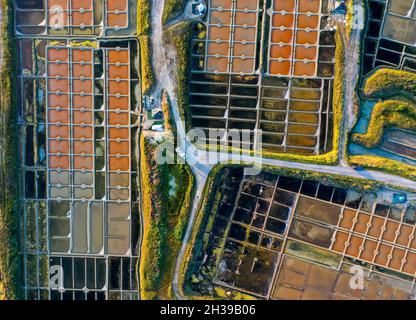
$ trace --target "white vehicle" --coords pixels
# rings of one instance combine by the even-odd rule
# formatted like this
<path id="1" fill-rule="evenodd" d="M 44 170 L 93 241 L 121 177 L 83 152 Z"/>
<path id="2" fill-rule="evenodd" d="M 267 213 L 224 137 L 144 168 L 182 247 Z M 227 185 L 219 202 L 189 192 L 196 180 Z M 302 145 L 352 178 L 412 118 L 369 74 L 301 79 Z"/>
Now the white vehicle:
<path id="1" fill-rule="evenodd" d="M 186 153 L 184 152 L 182 148 L 178 147 L 177 147 L 175 151 L 176 151 L 176 152 L 181 158 L 186 159 L 187 157 Z"/>

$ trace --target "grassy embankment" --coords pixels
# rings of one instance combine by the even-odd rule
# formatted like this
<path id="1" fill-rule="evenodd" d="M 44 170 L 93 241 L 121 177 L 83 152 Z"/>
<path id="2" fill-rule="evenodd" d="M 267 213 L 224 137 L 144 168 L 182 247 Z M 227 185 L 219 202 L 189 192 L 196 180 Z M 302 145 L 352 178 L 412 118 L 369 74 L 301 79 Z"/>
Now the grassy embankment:
<path id="1" fill-rule="evenodd" d="M 363 134 L 359 133 L 352 135 L 353 142 L 364 146 L 367 148 L 374 148 L 378 146 L 382 138 L 385 131 L 386 130 L 393 127 L 396 128 L 412 130 L 416 130 L 416 105 L 409 102 L 397 100 L 387 100 L 378 103 L 375 105 L 371 115 L 371 119 L 366 133 Z"/>
<path id="2" fill-rule="evenodd" d="M 218 189 L 222 182 L 225 165 L 217 165 L 211 172 L 208 178 L 201 198 L 204 199 L 198 210 L 192 234 L 188 245 L 186 251 L 185 257 L 181 267 L 179 282 L 179 286 L 182 295 L 190 299 L 205 299 L 214 297 L 207 297 L 199 296 L 191 290 L 190 285 L 194 274 L 198 267 L 198 263 L 197 259 L 201 251 L 203 251 L 206 244 L 207 238 L 206 233 L 209 232 L 210 225 L 212 225 L 218 202 Z M 358 191 L 367 191 L 379 188 L 382 184 L 370 180 L 353 178 L 342 176 L 309 171 L 285 168 L 265 166 L 264 170 L 275 174 L 291 176 L 301 179 L 309 179 L 319 181 L 326 184 L 336 186 L 342 188 L 352 188 Z M 226 298 L 225 293 L 215 288 L 218 298 Z M 243 294 L 233 297 L 237 299 L 247 299 L 249 296 Z"/>
<path id="3" fill-rule="evenodd" d="M 188 166 L 182 165 L 156 164 L 155 157 L 157 145 L 153 144 L 142 135 L 141 140 L 141 146 L 142 204 L 144 232 L 143 238 L 140 270 L 141 286 L 141 294 L 143 299 L 169 299 L 173 298 L 171 285 L 174 273 L 176 260 L 186 226 L 193 195 L 193 185 L 194 178 Z"/>
<path id="4" fill-rule="evenodd" d="M 377 70 L 366 79 L 363 86 L 363 93 L 365 97 L 378 99 L 395 98 L 398 96 L 403 96 L 407 99 L 381 100 L 374 106 L 367 132 L 364 134 L 356 134 L 352 135 L 352 141 L 368 148 L 373 148 L 378 146 L 381 140 L 385 130 L 393 127 L 398 128 L 412 130 L 416 130 L 416 105 L 410 101 L 408 99 L 415 99 L 416 93 L 416 74 L 405 71 L 384 68 Z M 401 176 L 414 180 L 416 179 L 416 168 L 398 161 L 376 156 L 362 155 L 349 156 L 349 163 L 353 165 L 359 165 L 367 168 Z"/>
<path id="5" fill-rule="evenodd" d="M 186 6 L 187 2 L 187 0 L 165 0 L 164 13 L 163 11 L 162 23 L 165 24 L 170 20 L 177 17 L 178 16 L 183 12 Z"/>
<path id="6" fill-rule="evenodd" d="M 180 165 L 156 164 L 155 159 L 157 145 L 147 141 L 143 135 L 141 141 L 141 157 L 142 193 L 144 229 L 140 270 L 142 299 L 173 299 L 172 286 L 176 260 L 188 219 L 189 212 L 193 195 L 194 176 L 187 165 Z M 165 122 L 165 128 L 173 134 L 176 130 L 172 118 L 169 99 L 165 92 L 163 97 L 162 106 Z"/>
<path id="7" fill-rule="evenodd" d="M 332 165 L 338 163 L 338 149 L 339 145 L 341 121 L 344 103 L 344 48 L 341 36 L 338 31 L 335 37 L 336 41 L 335 64 L 335 74 L 333 96 L 334 94 L 333 115 L 333 147 L 331 151 L 325 154 L 313 156 L 307 156 L 292 154 L 285 154 L 263 151 L 260 155 L 264 157 L 276 159 L 309 163 Z M 176 28 L 170 30 L 177 52 L 178 76 L 178 100 L 181 117 L 185 121 L 187 130 L 191 129 L 191 116 L 189 110 L 189 84 L 191 47 L 190 43 L 192 36 L 191 23 L 184 23 Z M 213 151 L 222 150 L 230 152 L 239 152 L 250 153 L 249 151 L 241 150 L 235 150 L 231 148 L 224 149 L 218 146 Z"/>
<path id="8" fill-rule="evenodd" d="M 137 26 L 137 34 L 140 46 L 141 81 L 142 87 L 142 94 L 146 94 L 150 90 L 154 83 L 154 76 L 151 61 L 150 39 L 151 27 L 151 5 L 150 0 L 139 0 L 138 3 Z"/>
<path id="9" fill-rule="evenodd" d="M 350 34 L 352 29 L 353 20 L 354 6 L 354 2 L 351 1 L 347 3 L 347 8 L 346 25 L 345 27 L 347 34 Z"/>
<path id="10" fill-rule="evenodd" d="M 313 171 L 309 171 L 298 169 L 285 168 L 268 166 L 267 165 L 263 167 L 264 171 L 270 172 L 276 174 L 289 176 L 305 180 L 313 180 L 318 181 L 324 184 L 334 186 L 341 188 L 352 189 L 362 192 L 376 189 L 386 184 L 362 178 L 355 178 L 341 175 L 322 173 Z"/>
<path id="11" fill-rule="evenodd" d="M 381 171 L 392 174 L 404 177 L 412 180 L 416 180 L 416 167 L 405 164 L 400 162 L 385 158 L 376 156 L 364 155 L 355 155 L 349 157 L 349 163 L 352 165 L 362 166 L 366 168 Z"/>
<path id="12" fill-rule="evenodd" d="M 15 87 L 14 79 L 16 79 L 15 60 L 15 47 L 12 39 L 13 31 L 13 2 L 8 0 L 2 0 L 3 26 L 2 34 L 3 48 L 3 67 L 0 79 L 0 139 L 1 147 L 4 156 L 1 160 L 0 167 L 0 189 L 2 190 L 0 194 L 0 299 L 18 299 L 20 296 L 19 272 L 18 223 L 18 179 L 15 178 L 18 171 L 18 162 L 17 109 Z"/>

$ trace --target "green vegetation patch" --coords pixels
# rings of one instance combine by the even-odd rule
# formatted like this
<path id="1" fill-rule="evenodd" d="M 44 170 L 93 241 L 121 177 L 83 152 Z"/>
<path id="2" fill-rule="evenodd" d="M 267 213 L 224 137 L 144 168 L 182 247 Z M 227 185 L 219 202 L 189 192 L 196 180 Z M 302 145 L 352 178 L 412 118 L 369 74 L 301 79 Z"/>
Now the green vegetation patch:
<path id="1" fill-rule="evenodd" d="M 365 81 L 363 87 L 363 94 L 368 98 L 390 99 L 385 101 L 381 101 L 376 104 L 372 112 L 370 122 L 366 133 L 357 133 L 352 135 L 352 141 L 365 147 L 370 148 L 376 147 L 380 144 L 385 130 L 393 127 L 401 129 L 415 130 L 416 126 L 416 105 L 411 101 L 415 101 L 416 93 L 416 74 L 411 72 L 386 68 L 375 70 Z M 416 174 L 416 168 L 394 160 L 377 156 L 365 155 L 355 155 L 349 157 L 349 164 L 355 165 L 405 177 L 409 179 L 415 180 Z"/>
<path id="2" fill-rule="evenodd" d="M 141 292 L 142 299 L 173 299 L 171 284 L 173 279 L 176 261 L 187 222 L 193 193 L 194 178 L 188 166 L 182 165 L 157 164 L 155 160 L 157 145 L 141 136 L 141 152 L 142 200 L 143 222 L 143 238 L 141 260 L 140 264 Z"/>
<path id="3" fill-rule="evenodd" d="M 344 105 L 344 45 L 340 34 L 338 31 L 335 36 L 336 43 L 335 62 L 335 74 L 333 94 L 334 98 L 333 109 L 333 132 L 332 141 L 333 147 L 331 151 L 321 155 L 307 156 L 303 155 L 278 153 L 274 152 L 263 151 L 257 155 L 275 159 L 308 163 L 332 165 L 338 163 L 338 148 L 340 140 L 340 130 Z M 181 118 L 185 123 L 185 128 L 188 132 L 191 128 L 191 114 L 189 108 L 189 91 L 191 52 L 192 29 L 193 23 L 186 22 L 168 30 L 166 35 L 168 39 L 172 39 L 174 45 L 176 50 L 177 60 L 178 104 Z M 206 150 L 216 151 L 233 152 L 240 152 L 254 154 L 244 150 L 236 150 L 230 147 L 224 148 L 219 146 L 214 150 L 209 146 L 205 146 Z"/>
<path id="4" fill-rule="evenodd" d="M 173 133 L 174 136 L 176 136 L 176 129 L 174 121 L 174 117 L 172 112 L 170 100 L 168 95 L 166 91 L 163 93 L 162 100 L 162 105 L 161 103 L 164 120 L 164 125 L 166 129 L 167 130 Z"/>
<path id="5" fill-rule="evenodd" d="M 182 14 L 187 4 L 187 0 L 165 0 L 164 13 L 163 11 L 162 23 L 165 24 L 170 20 Z"/>
<path id="6" fill-rule="evenodd" d="M 386 101 L 380 102 L 375 105 L 373 110 L 367 132 L 363 134 L 357 133 L 352 135 L 352 141 L 368 148 L 373 148 L 379 145 L 385 130 L 392 127 L 403 129 L 416 130 L 416 105 L 409 102 L 397 100 L 388 100 Z"/>
<path id="7" fill-rule="evenodd" d="M 411 95 L 410 98 L 414 98 L 416 94 L 416 74 L 411 72 L 405 71 L 386 68 L 382 68 L 377 70 L 365 80 L 363 91 L 366 96 L 374 98 L 387 98 L 396 95 L 402 95 L 407 96 Z"/>
<path id="8" fill-rule="evenodd" d="M 151 62 L 151 43 L 150 39 L 151 27 L 151 0 L 139 0 L 138 3 L 137 32 L 140 48 L 140 72 L 141 76 L 140 78 L 141 82 L 142 94 L 146 94 L 152 87 L 155 81 L 154 78 L 154 74 Z"/>
<path id="9" fill-rule="evenodd" d="M 204 189 L 201 198 L 202 200 L 199 205 L 190 240 L 187 245 L 185 255 L 181 265 L 181 269 L 178 286 L 182 296 L 187 296 L 187 298 L 197 298 L 193 294 L 189 285 L 190 281 L 192 281 L 192 277 L 198 267 L 197 259 L 199 254 L 204 247 L 204 236 L 205 230 L 210 219 L 210 214 L 212 211 L 214 205 L 214 201 L 216 197 L 217 189 L 221 183 L 224 172 L 224 166 L 220 165 L 216 165 L 211 171 L 206 181 Z"/>
<path id="10" fill-rule="evenodd" d="M 18 171 L 18 152 L 17 117 L 17 106 L 15 82 L 16 74 L 14 67 L 16 63 L 14 59 L 16 50 L 12 39 L 13 31 L 13 1 L 7 0 L 2 0 L 3 26 L 2 34 L 3 50 L 3 68 L 0 77 L 0 141 L 2 153 L 2 157 L 0 157 L 0 188 L 2 191 L 0 194 L 0 299 L 18 299 L 20 296 L 19 270 L 18 219 L 19 210 L 18 181 L 15 176 Z"/>

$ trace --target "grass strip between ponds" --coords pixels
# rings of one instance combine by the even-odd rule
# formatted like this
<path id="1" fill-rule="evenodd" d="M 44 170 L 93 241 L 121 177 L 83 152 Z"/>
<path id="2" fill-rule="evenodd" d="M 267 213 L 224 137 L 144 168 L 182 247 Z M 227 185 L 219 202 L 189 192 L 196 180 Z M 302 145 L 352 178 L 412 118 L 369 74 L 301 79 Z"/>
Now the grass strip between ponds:
<path id="1" fill-rule="evenodd" d="M 152 87 L 154 83 L 154 74 L 151 62 L 151 43 L 150 39 L 151 29 L 151 0 L 138 0 L 137 23 L 137 34 L 139 42 L 140 48 L 140 77 L 142 92 L 143 95 L 147 93 Z"/>
<path id="2" fill-rule="evenodd" d="M 310 156 L 269 152 L 261 152 L 261 156 L 274 159 L 317 164 L 334 165 L 338 163 L 338 151 L 340 140 L 340 135 L 342 116 L 344 105 L 344 46 L 339 30 L 335 35 L 336 44 L 335 59 L 335 71 L 333 95 L 333 134 L 332 138 L 333 144 L 332 150 L 324 154 Z M 193 24 L 189 22 L 183 23 L 174 28 L 168 29 L 168 36 L 173 40 L 177 53 L 178 102 L 181 118 L 185 123 L 185 128 L 188 132 L 191 128 L 191 114 L 189 108 L 189 93 L 190 71 L 192 28 Z M 232 148 L 217 147 L 215 150 L 211 148 L 210 151 L 241 152 L 256 155 L 251 152 L 244 150 L 236 150 Z"/>

